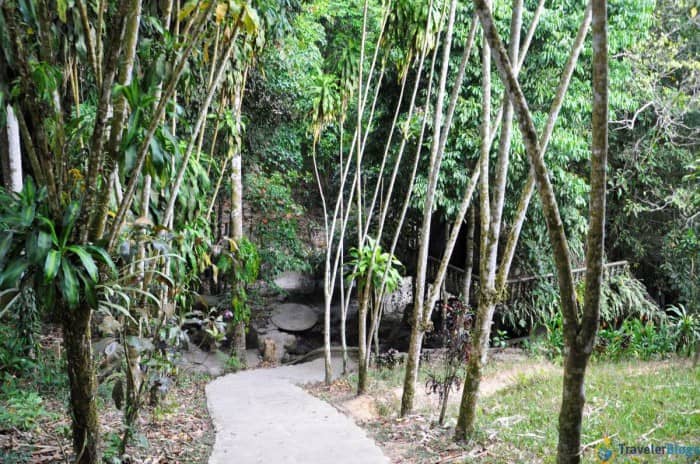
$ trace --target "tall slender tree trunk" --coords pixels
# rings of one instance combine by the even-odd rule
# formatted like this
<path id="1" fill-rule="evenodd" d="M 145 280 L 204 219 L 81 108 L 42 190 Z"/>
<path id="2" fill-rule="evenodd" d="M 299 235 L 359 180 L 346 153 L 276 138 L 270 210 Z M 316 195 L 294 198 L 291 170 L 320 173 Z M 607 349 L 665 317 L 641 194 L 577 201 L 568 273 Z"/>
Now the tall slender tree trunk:
<path id="1" fill-rule="evenodd" d="M 83 303 L 76 309 L 63 308 L 63 340 L 68 368 L 73 442 L 77 464 L 97 464 L 101 462 L 100 447 L 100 433 L 96 400 L 97 394 L 97 388 L 92 357 L 90 320 L 92 309 Z"/>
<path id="2" fill-rule="evenodd" d="M 23 186 L 23 176 L 20 137 L 19 125 L 18 120 L 11 105 L 6 105 L 6 134 L 1 134 L 0 141 L 0 156 L 2 160 L 3 181 L 5 186 L 12 191 L 17 192 L 21 191 Z"/>
<path id="3" fill-rule="evenodd" d="M 472 334 L 472 352 L 468 362 L 456 431 L 458 437 L 471 434 L 475 420 L 479 386 L 486 357 L 489 339 L 492 313 L 495 306 L 494 282 L 495 278 L 495 264 L 492 239 L 495 234 L 491 229 L 498 226 L 492 223 L 489 186 L 489 169 L 491 124 L 491 50 L 484 44 L 482 51 L 482 101 L 481 150 L 479 162 L 481 167 L 480 188 L 480 272 L 480 282 L 477 315 Z"/>
<path id="4" fill-rule="evenodd" d="M 235 241 L 241 240 L 243 236 L 243 195 L 242 172 L 242 159 L 240 147 L 237 143 L 234 137 L 230 134 L 229 139 L 229 146 L 231 162 L 231 201 L 230 228 L 231 238 Z M 246 327 L 247 321 L 241 321 L 237 322 L 234 328 L 233 341 L 233 353 L 241 362 L 245 363 L 246 357 Z M 233 106 L 236 116 L 236 126 L 240 131 L 241 123 L 241 118 L 242 102 L 245 85 L 246 73 L 243 73 L 240 83 L 235 84 L 234 94 L 232 100 Z M 245 285 L 241 282 L 234 282 L 233 285 Z"/>
<path id="5" fill-rule="evenodd" d="M 564 366 L 564 374 L 561 409 L 559 419 L 559 437 L 556 461 L 560 464 L 577 464 L 581 462 L 581 431 L 585 401 L 585 374 L 588 361 L 593 349 L 599 319 L 601 288 L 603 272 L 604 238 L 606 203 L 606 174 L 608 143 L 608 67 L 607 4 L 606 0 L 592 0 L 592 31 L 593 65 L 592 80 L 593 94 L 592 117 L 592 148 L 590 181 L 591 189 L 589 205 L 589 227 L 587 239 L 585 293 L 582 319 L 575 337 L 567 337 L 568 350 Z"/>
<path id="6" fill-rule="evenodd" d="M 442 66 L 439 80 L 433 127 L 434 132 L 431 148 L 427 190 L 423 207 L 423 220 L 419 240 L 419 246 L 413 312 L 411 321 L 412 325 L 406 364 L 406 371 L 402 396 L 401 409 L 401 417 L 409 414 L 413 408 L 423 337 L 430 328 L 425 319 L 425 313 L 430 312 L 432 308 L 426 308 L 425 294 L 428 254 L 434 199 L 443 153 L 440 146 L 443 117 L 443 104 L 446 93 L 446 84 L 457 2 L 451 0 L 446 32 L 443 47 Z M 444 130 L 448 130 L 447 125 Z"/>
<path id="7" fill-rule="evenodd" d="M 579 312 L 572 272 L 568 244 L 558 207 L 534 124 L 525 99 L 495 26 L 492 14 L 485 0 L 474 0 L 474 4 L 484 29 L 486 38 L 494 54 L 497 67 L 516 114 L 541 200 L 557 272 L 567 354 L 565 361 L 562 404 L 559 423 L 560 438 L 557 458 L 559 463 L 579 463 L 581 459 L 580 448 L 581 423 L 583 418 L 585 369 L 593 346 L 598 324 L 603 251 L 605 200 L 605 173 L 607 158 L 607 59 L 606 0 L 594 0 L 592 10 L 594 33 L 593 47 L 594 53 L 593 89 L 594 88 L 590 216 L 587 250 L 586 290 L 583 311 Z"/>
<path id="8" fill-rule="evenodd" d="M 475 207 L 470 207 L 467 220 L 466 244 L 466 248 L 464 264 L 464 273 L 462 287 L 462 297 L 466 306 L 470 306 L 470 299 L 472 275 L 473 270 L 474 250 L 475 215 Z"/>

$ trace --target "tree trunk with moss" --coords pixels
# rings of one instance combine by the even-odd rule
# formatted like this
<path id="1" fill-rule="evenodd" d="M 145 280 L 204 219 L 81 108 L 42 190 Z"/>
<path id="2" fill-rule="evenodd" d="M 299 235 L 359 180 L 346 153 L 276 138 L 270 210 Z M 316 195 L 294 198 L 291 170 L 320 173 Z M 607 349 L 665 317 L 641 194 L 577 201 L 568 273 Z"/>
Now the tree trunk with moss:
<path id="1" fill-rule="evenodd" d="M 435 195 L 440 168 L 444 151 L 440 149 L 441 135 L 443 120 L 443 104 L 446 94 L 446 86 L 452 40 L 457 4 L 456 0 L 451 1 L 445 38 L 442 44 L 443 49 L 442 64 L 435 107 L 429 169 L 425 199 L 423 206 L 423 216 L 419 239 L 419 245 L 412 317 L 411 321 L 412 325 L 407 356 L 406 367 L 401 405 L 401 417 L 409 414 L 413 408 L 422 344 L 425 333 L 430 328 L 426 321 L 426 314 L 429 319 L 432 308 L 428 304 L 426 308 L 425 292 L 430 235 Z M 443 128 L 447 131 L 448 127 Z"/>
<path id="2" fill-rule="evenodd" d="M 90 320 L 91 321 L 91 308 L 84 303 L 76 309 L 62 308 L 63 320 L 63 341 L 66 354 L 70 392 L 70 400 L 73 442 L 77 464 L 96 464 L 101 462 L 100 447 L 100 432 L 96 399 L 97 395 L 97 388 L 92 357 Z"/>
<path id="3" fill-rule="evenodd" d="M 594 89 L 590 216 L 587 250 L 586 292 L 583 311 L 579 311 L 573 277 L 568 243 L 540 143 L 523 93 L 497 30 L 487 0 L 474 0 L 474 4 L 481 21 L 486 39 L 493 53 L 501 79 L 514 108 L 541 201 L 555 263 L 563 318 L 563 329 L 567 352 L 564 364 L 565 369 L 559 425 L 560 438 L 557 457 L 559 463 L 579 463 L 581 459 L 580 447 L 581 429 L 585 399 L 584 390 L 585 370 L 594 342 L 598 324 L 602 270 L 605 206 L 605 176 L 607 153 L 607 48 L 605 0 L 593 0 L 594 60 L 593 85 Z"/>
<path id="4" fill-rule="evenodd" d="M 592 31 L 593 67 L 592 80 L 593 94 L 592 117 L 592 143 L 589 212 L 589 226 L 587 238 L 585 291 L 582 317 L 575 336 L 569 333 L 566 340 L 568 349 L 564 364 L 564 376 L 561 408 L 559 418 L 559 438 L 556 461 L 560 464 L 577 464 L 581 462 L 581 431 L 585 401 L 585 374 L 588 361 L 593 349 L 599 321 L 604 248 L 606 199 L 606 176 L 608 141 L 608 71 L 607 4 L 606 0 L 592 0 Z"/>
<path id="5" fill-rule="evenodd" d="M 229 156 L 231 160 L 231 203 L 230 224 L 231 238 L 238 243 L 243 237 L 243 209 L 242 160 L 240 147 L 236 137 L 232 133 L 229 137 Z M 247 321 L 238 318 L 233 330 L 232 353 L 241 363 L 246 364 L 246 329 Z M 235 115 L 236 130 L 240 133 L 241 125 L 241 119 L 242 101 L 245 82 L 245 72 L 239 82 L 235 82 L 232 97 L 233 108 Z M 245 285 L 245 282 L 233 282 L 232 285 Z"/>

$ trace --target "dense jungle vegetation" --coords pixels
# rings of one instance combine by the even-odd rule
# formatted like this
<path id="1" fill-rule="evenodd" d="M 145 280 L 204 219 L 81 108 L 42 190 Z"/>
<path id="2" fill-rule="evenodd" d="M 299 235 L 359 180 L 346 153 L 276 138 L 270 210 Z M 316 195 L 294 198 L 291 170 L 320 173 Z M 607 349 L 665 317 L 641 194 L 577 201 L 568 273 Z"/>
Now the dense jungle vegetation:
<path id="1" fill-rule="evenodd" d="M 193 307 L 210 348 L 225 352 L 231 368 L 245 367 L 246 332 L 259 302 L 281 273 L 295 271 L 321 282 L 326 382 L 331 383 L 331 347 L 357 345 L 356 392 L 365 394 L 381 360 L 379 330 L 386 295 L 400 289 L 403 275 L 413 277 L 412 301 L 405 316 L 411 331 L 402 378 L 401 416 L 412 414 L 423 340 L 438 331 L 447 354 L 444 377 L 433 379 L 444 400 L 441 423 L 455 378 L 464 386 L 453 434 L 459 442 L 478 436 L 478 389 L 485 371 L 487 350 L 509 338 L 544 332 L 529 351 L 558 361 L 564 374 L 556 435 L 558 463 L 581 462 L 584 378 L 588 361 L 698 357 L 700 341 L 700 14 L 692 0 L 473 0 L 156 0 L 0 0 L 0 336 L 0 430 L 31 430 L 43 414 L 42 397 L 64 398 L 74 451 L 64 459 L 80 463 L 121 462 L 139 435 L 140 414 L 166 396 L 177 375 L 176 362 L 188 341 Z M 103 401 L 113 401 L 122 415 L 118 432 L 105 436 L 100 426 Z M 443 291 L 451 266 L 463 269 L 449 304 Z M 351 302 L 357 306 L 356 338 L 347 339 L 345 322 Z M 513 282 L 528 276 L 546 276 L 515 297 Z M 331 310 L 340 306 L 340 339 L 331 338 Z M 202 304 L 203 294 L 223 295 L 226 304 Z M 606 272 L 606 263 L 626 261 L 621 273 Z M 25 462 L 2 445 L 0 459 Z M 435 314 L 442 314 L 443 327 L 434 327 Z"/>

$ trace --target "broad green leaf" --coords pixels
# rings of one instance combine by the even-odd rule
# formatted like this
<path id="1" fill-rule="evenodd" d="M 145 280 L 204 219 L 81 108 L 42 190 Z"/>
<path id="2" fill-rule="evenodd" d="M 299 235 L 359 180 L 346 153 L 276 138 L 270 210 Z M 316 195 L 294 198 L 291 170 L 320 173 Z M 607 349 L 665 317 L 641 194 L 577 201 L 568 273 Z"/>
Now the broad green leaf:
<path id="1" fill-rule="evenodd" d="M 107 310 L 111 309 L 123 315 L 129 319 L 135 324 L 138 324 L 138 322 L 129 312 L 127 308 L 121 305 L 110 302 L 103 300 L 98 303 L 100 304 L 102 310 L 108 309 Z"/>
<path id="2" fill-rule="evenodd" d="M 164 166 L 165 157 L 160 143 L 156 137 L 152 137 L 150 142 L 151 154 L 151 162 L 156 172 L 156 173 L 160 173 Z"/>
<path id="3" fill-rule="evenodd" d="M 12 244 L 13 234 L 14 233 L 7 231 L 0 233 L 0 266 L 4 259 Z"/>
<path id="4" fill-rule="evenodd" d="M 16 287 L 18 279 L 20 278 L 30 264 L 24 259 L 19 259 L 11 262 L 3 271 L 0 275 L 0 288 Z"/>
<path id="5" fill-rule="evenodd" d="M 109 269 L 112 276 L 117 276 L 118 274 L 117 268 L 109 255 L 104 249 L 98 246 L 92 245 L 88 245 L 84 247 L 87 250 L 94 256 L 95 256 L 105 264 Z"/>
<path id="6" fill-rule="evenodd" d="M 39 216 L 38 220 L 48 226 L 51 233 L 50 235 L 51 237 L 52 242 L 57 246 L 59 245 L 58 239 L 53 222 L 49 219 L 45 217 L 41 216 Z"/>
<path id="7" fill-rule="evenodd" d="M 78 256 L 85 270 L 88 274 L 94 283 L 97 283 L 99 279 L 99 274 L 97 266 L 93 258 L 90 254 L 85 248 L 76 245 L 67 247 L 68 250 L 72 252 Z"/>
<path id="8" fill-rule="evenodd" d="M 78 307 L 80 296 L 80 286 L 74 270 L 71 264 L 68 260 L 61 260 L 61 270 L 60 289 L 64 300 L 71 309 Z"/>
<path id="9" fill-rule="evenodd" d="M 61 252 L 57 250 L 50 250 L 47 255 L 46 260 L 44 266 L 44 282 L 48 284 L 52 282 L 56 276 L 58 272 L 62 259 L 61 258 Z"/>
<path id="10" fill-rule="evenodd" d="M 97 308 L 98 304 L 97 295 L 95 289 L 95 283 L 90 276 L 86 276 L 84 272 L 81 271 L 76 273 L 83 285 L 82 290 L 85 299 L 91 308 Z M 92 257 L 89 258 L 92 259 Z"/>
<path id="11" fill-rule="evenodd" d="M 33 204 L 24 207 L 21 214 L 21 225 L 25 227 L 30 227 L 35 217 L 35 205 Z"/>
<path id="12" fill-rule="evenodd" d="M 26 247 L 27 254 L 29 261 L 32 265 L 38 264 L 45 259 L 48 252 L 52 247 L 52 240 L 50 234 L 42 230 L 38 230 L 31 233 L 28 239 Z"/>
<path id="13" fill-rule="evenodd" d="M 71 234 L 76 221 L 78 218 L 80 211 L 80 204 L 77 202 L 71 202 L 68 206 L 62 220 L 62 226 L 61 243 L 64 247 L 71 235 Z"/>

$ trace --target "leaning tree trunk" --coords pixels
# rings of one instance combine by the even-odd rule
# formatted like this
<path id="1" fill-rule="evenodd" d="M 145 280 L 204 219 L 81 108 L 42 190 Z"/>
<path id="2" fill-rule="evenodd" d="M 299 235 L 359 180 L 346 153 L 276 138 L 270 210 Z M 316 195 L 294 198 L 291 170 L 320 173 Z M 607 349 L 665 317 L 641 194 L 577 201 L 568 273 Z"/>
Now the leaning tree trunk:
<path id="1" fill-rule="evenodd" d="M 68 368 L 73 441 L 74 449 L 77 454 L 75 461 L 78 464 L 98 464 L 101 460 L 99 449 L 100 435 L 96 398 L 97 394 L 97 388 L 92 357 L 90 319 L 91 321 L 91 308 L 83 304 L 75 309 L 63 308 L 63 340 Z"/>
<path id="2" fill-rule="evenodd" d="M 558 463 L 580 463 L 580 436 L 583 407 L 585 399 L 583 391 L 586 365 L 592 349 L 598 324 L 603 250 L 605 202 L 605 170 L 607 154 L 607 43 L 606 33 L 605 0 L 593 0 L 594 46 L 594 67 L 593 146 L 591 176 L 590 222 L 587 249 L 586 292 L 583 311 L 580 316 L 573 279 L 569 247 L 556 200 L 534 124 L 521 88 L 496 29 L 491 12 L 485 0 L 473 0 L 503 83 L 513 105 L 540 197 L 556 267 L 563 320 L 563 328 L 568 354 L 566 358 L 562 408 L 560 415 L 560 440 L 558 448 Z"/>
<path id="3" fill-rule="evenodd" d="M 472 336 L 472 353 L 467 366 L 464 387 L 456 431 L 456 436 L 462 436 L 471 433 L 475 418 L 476 410 L 475 405 L 478 398 L 478 391 L 486 356 L 490 332 L 491 318 L 495 304 L 494 292 L 495 276 L 495 263 L 490 258 L 493 254 L 490 248 L 497 247 L 497 243 L 492 243 L 490 239 L 490 228 L 497 226 L 491 223 L 491 212 L 489 186 L 489 161 L 491 126 L 491 53 L 488 46 L 484 46 L 482 52 L 482 109 L 480 169 L 481 169 L 480 186 L 480 279 L 477 316 Z"/>
<path id="4" fill-rule="evenodd" d="M 441 134 L 443 119 L 443 105 L 446 94 L 446 86 L 455 17 L 457 4 L 456 0 L 451 1 L 449 14 L 443 47 L 442 64 L 434 115 L 433 131 L 428 178 L 428 184 L 423 207 L 423 216 L 419 239 L 419 246 L 414 297 L 414 305 L 411 322 L 412 326 L 409 343 L 401 405 L 401 417 L 405 416 L 412 411 L 418 374 L 419 361 L 424 335 L 430 328 L 425 319 L 425 313 L 429 313 L 433 309 L 425 306 L 425 289 L 427 273 L 427 265 L 433 207 L 443 152 L 440 148 Z M 443 128 L 447 131 L 448 127 Z"/>
<path id="5" fill-rule="evenodd" d="M 593 93 L 592 122 L 591 189 L 589 205 L 589 228 L 587 237 L 585 294 L 582 320 L 576 337 L 567 337 L 568 351 L 564 365 L 564 376 L 561 407 L 559 419 L 559 438 L 557 454 L 557 463 L 562 464 L 576 464 L 581 462 L 581 430 L 585 400 L 584 386 L 587 363 L 592 352 L 598 326 L 603 268 L 605 214 L 606 208 L 606 173 L 608 142 L 608 107 L 607 4 L 606 0 L 592 0 Z"/>

